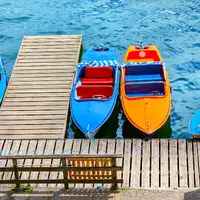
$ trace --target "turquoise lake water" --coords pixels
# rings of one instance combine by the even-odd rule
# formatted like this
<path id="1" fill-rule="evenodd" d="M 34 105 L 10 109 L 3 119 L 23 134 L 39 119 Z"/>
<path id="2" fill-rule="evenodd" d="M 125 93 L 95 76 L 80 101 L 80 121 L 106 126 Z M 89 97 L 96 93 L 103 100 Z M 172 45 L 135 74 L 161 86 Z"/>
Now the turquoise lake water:
<path id="1" fill-rule="evenodd" d="M 195 111 L 200 108 L 200 8 L 200 0 L 139 0 L 81 0 L 83 1 L 73 0 L 62 1 L 54 0 L 34 0 L 30 1 L 20 0 L 0 0 L 0 51 L 5 61 L 8 74 L 10 75 L 22 40 L 24 35 L 74 34 L 83 34 L 83 47 L 85 51 L 88 47 L 98 46 L 101 44 L 116 47 L 119 61 L 122 62 L 127 46 L 137 44 L 138 40 L 143 40 L 144 44 L 154 44 L 158 47 L 167 67 L 172 88 L 173 107 L 171 113 L 172 138 L 189 138 L 188 129 L 188 125 L 191 118 Z M 122 122 L 120 112 L 116 124 L 117 130 L 120 134 Z"/>

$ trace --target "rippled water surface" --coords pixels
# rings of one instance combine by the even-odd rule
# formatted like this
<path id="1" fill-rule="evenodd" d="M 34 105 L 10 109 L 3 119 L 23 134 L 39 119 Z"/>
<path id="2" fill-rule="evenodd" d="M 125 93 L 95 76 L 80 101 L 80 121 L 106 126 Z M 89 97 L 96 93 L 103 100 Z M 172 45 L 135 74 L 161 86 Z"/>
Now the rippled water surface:
<path id="1" fill-rule="evenodd" d="M 146 44 L 156 44 L 167 66 L 170 80 L 173 91 L 173 106 L 171 116 L 172 137 L 176 138 L 186 138 L 190 137 L 188 133 L 188 124 L 191 117 L 200 106 L 200 7 L 200 0 L 155 0 L 151 1 L 147 0 L 82 0 L 64 0 L 60 1 L 56 0 L 34 0 L 30 1 L 22 0 L 0 0 L 0 51 L 6 63 L 8 73 L 10 76 L 19 48 L 20 44 L 24 35 L 70 34 L 82 34 L 83 38 L 84 50 L 92 46 L 96 46 L 103 44 L 116 47 L 119 61 L 122 62 L 124 54 L 128 45 L 137 44 L 137 40 L 142 40 Z"/>

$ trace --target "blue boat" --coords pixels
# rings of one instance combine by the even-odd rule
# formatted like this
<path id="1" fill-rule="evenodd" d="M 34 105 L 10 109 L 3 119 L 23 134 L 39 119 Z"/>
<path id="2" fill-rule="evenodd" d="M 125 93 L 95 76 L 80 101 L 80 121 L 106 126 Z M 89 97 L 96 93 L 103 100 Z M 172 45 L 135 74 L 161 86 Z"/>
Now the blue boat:
<path id="1" fill-rule="evenodd" d="M 74 82 L 71 93 L 70 98 L 71 115 L 73 120 L 78 128 L 85 134 L 86 138 L 93 138 L 97 132 L 101 127 L 108 119 L 112 113 L 116 103 L 119 91 L 119 79 L 120 73 L 117 60 L 116 52 L 115 48 L 109 48 L 103 47 L 101 48 L 90 48 L 84 55 L 81 61 L 82 62 L 77 65 L 77 69 Z"/>
<path id="2" fill-rule="evenodd" d="M 192 133 L 192 137 L 195 139 L 196 138 L 200 138 L 200 110 L 198 110 L 193 116 L 190 122 L 189 129 L 191 135 Z"/>
<path id="3" fill-rule="evenodd" d="M 6 71 L 5 71 L 3 59 L 0 57 L 0 104 L 1 104 L 6 90 L 8 82 L 8 79 L 6 75 Z"/>

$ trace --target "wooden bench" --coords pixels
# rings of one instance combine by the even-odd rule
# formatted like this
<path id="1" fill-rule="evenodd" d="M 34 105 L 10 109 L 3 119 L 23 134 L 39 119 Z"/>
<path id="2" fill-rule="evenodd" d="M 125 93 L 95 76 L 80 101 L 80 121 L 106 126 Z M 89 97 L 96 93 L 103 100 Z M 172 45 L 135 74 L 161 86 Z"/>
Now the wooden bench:
<path id="1" fill-rule="evenodd" d="M 124 167 L 116 165 L 116 158 L 122 158 L 122 155 L 117 154 L 111 155 L 79 155 L 75 154 L 73 155 L 28 155 L 6 156 L 0 156 L 0 160 L 12 160 L 12 165 L 7 167 L 1 167 L 0 172 L 14 172 L 14 179 L 0 180 L 0 184 L 16 184 L 18 189 L 22 183 L 55 183 L 64 183 L 65 189 L 69 189 L 69 183 L 111 183 L 116 187 L 118 183 L 123 183 L 122 178 L 118 179 L 117 175 L 117 171 L 122 171 Z M 21 179 L 18 172 L 53 172 L 51 171 L 63 172 L 63 179 L 49 179 L 51 178 L 45 179 Z M 19 164 L 18 161 L 24 159 L 24 160 L 29 159 L 35 160 L 40 159 L 51 159 L 51 164 L 53 159 L 59 159 L 61 164 L 47 166 L 42 164 L 35 165 L 33 164 L 26 165 L 24 164 Z M 32 161 L 28 163 L 33 163 Z"/>

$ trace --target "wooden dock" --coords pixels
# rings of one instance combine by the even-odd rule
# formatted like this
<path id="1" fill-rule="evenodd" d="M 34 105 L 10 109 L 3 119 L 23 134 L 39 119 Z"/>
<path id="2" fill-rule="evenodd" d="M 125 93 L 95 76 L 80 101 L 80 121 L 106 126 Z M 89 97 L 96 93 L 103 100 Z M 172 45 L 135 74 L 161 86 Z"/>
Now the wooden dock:
<path id="1" fill-rule="evenodd" d="M 171 140 L 165 139 L 160 140 L 158 139 L 154 139 L 147 141 L 136 139 L 114 140 L 113 139 L 85 140 L 76 139 L 74 140 L 0 140 L 1 155 L 45 155 L 68 154 L 99 154 L 103 155 L 112 154 L 122 154 L 124 157 L 117 160 L 117 165 L 123 165 L 123 172 L 118 172 L 118 178 L 123 178 L 123 184 L 118 185 L 127 188 L 163 188 L 167 189 L 172 188 L 200 188 L 200 175 L 199 177 L 200 169 L 200 141 L 193 141 L 170 139 Z M 25 177 L 47 179 L 58 179 L 63 177 L 63 174 L 59 172 L 40 172 L 42 173 L 34 172 L 22 172 L 21 177 Z M 60 164 L 60 160 L 56 159 L 52 160 L 48 159 L 44 159 L 39 161 L 29 159 L 25 161 L 20 161 L 26 165 L 39 164 L 47 166 L 54 166 Z M 97 184 L 82 184 L 71 185 L 71 187 L 97 188 Z M 13 178 L 13 174 L 10 172 L 5 172 L 0 174 L 2 179 L 8 179 Z M 11 162 L 0 161 L 0 167 L 11 166 Z M 62 184 L 49 184 L 48 187 L 63 186 Z M 39 184 L 38 187 L 46 187 L 47 184 Z M 104 187 L 110 187 L 110 185 L 105 184 Z"/>
<path id="2" fill-rule="evenodd" d="M 63 139 L 65 135 L 69 104 L 69 96 L 74 75 L 75 65 L 79 60 L 82 40 L 82 36 L 77 35 L 65 35 L 61 36 L 32 36 L 24 37 L 20 49 L 6 93 L 0 111 L 0 139 L 24 139 L 59 138 Z"/>

